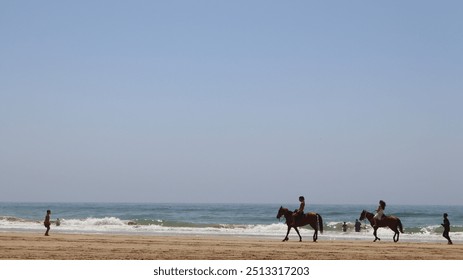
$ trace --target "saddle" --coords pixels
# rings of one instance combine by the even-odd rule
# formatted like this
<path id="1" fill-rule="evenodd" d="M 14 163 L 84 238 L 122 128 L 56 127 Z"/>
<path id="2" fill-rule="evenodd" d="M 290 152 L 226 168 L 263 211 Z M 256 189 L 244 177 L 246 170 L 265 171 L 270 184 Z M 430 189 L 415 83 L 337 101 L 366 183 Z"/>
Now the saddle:
<path id="1" fill-rule="evenodd" d="M 297 213 L 294 217 L 293 215 L 293 224 L 295 224 L 301 220 L 301 219 L 305 214 L 304 212 L 300 213 L 298 213 L 297 214 L 298 209 L 295 209 L 294 213 Z"/>
<path id="2" fill-rule="evenodd" d="M 387 225 L 383 225 L 383 222 L 391 216 L 388 216 L 383 214 L 381 218 L 378 220 L 376 220 L 376 225 L 380 227 L 383 227 Z"/>

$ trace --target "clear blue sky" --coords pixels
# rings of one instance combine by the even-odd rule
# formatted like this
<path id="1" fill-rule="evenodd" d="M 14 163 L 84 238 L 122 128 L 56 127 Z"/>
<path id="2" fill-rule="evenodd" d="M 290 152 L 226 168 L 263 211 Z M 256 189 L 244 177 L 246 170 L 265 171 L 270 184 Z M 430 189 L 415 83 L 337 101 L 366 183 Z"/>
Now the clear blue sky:
<path id="1" fill-rule="evenodd" d="M 392 204 L 463 204 L 463 2 L 455 1 L 210 1 L 2 1 L 0 7 L 0 201 L 191 202 L 297 202 L 298 195 L 305 195 L 309 203 L 376 203 L 381 198 Z"/>

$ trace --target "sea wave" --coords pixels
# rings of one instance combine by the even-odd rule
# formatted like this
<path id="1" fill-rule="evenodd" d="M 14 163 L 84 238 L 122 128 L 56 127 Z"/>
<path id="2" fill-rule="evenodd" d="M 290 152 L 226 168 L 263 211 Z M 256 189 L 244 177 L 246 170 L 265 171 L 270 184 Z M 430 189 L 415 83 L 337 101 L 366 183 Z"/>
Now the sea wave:
<path id="1" fill-rule="evenodd" d="M 52 231 L 64 233 L 88 233 L 115 234 L 170 235 L 221 235 L 244 236 L 256 236 L 274 238 L 282 238 L 286 233 L 287 225 L 281 222 L 268 224 L 227 224 L 195 223 L 154 219 L 121 219 L 117 217 L 89 217 L 82 219 L 60 219 L 60 225 L 52 224 Z M 353 223 L 347 223 L 347 232 L 342 231 L 342 222 L 325 222 L 324 227 L 324 233 L 319 235 L 320 240 L 339 240 L 352 239 L 367 240 L 372 239 L 373 230 L 370 225 L 362 224 L 361 232 L 355 232 Z M 404 240 L 415 241 L 442 241 L 442 225 L 428 225 L 430 226 L 406 228 L 400 238 Z M 0 216 L 0 231 L 44 231 L 42 221 L 32 220 L 9 216 Z M 463 226 L 451 226 L 451 237 L 456 241 L 463 241 Z M 380 228 L 377 235 L 384 239 L 392 239 L 394 233 L 390 230 L 385 228 Z M 310 226 L 301 228 L 303 239 L 310 240 L 314 231 Z M 290 234 L 290 238 L 298 238 L 293 229 Z"/>
<path id="2" fill-rule="evenodd" d="M 30 220 L 22 218 L 9 216 L 0 216 L 0 223 L 19 223 L 34 222 L 39 223 L 39 221 Z"/>

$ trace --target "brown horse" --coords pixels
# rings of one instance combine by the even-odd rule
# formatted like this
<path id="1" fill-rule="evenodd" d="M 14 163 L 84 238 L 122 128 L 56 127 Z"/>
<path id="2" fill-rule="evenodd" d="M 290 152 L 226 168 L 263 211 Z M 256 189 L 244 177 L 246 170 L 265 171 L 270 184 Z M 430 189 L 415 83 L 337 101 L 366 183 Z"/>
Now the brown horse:
<path id="1" fill-rule="evenodd" d="M 404 233 L 402 224 L 400 219 L 396 217 L 392 216 L 383 216 L 382 220 L 377 220 L 376 222 L 376 226 L 374 226 L 374 214 L 371 213 L 365 210 L 364 209 L 361 213 L 359 220 L 364 220 L 366 217 L 374 229 L 373 235 L 374 233 L 375 238 L 374 242 L 376 242 L 376 240 L 380 240 L 381 239 L 377 237 L 377 229 L 380 227 L 388 227 L 395 232 L 393 238 L 394 242 L 398 242 L 400 233 L 398 232 Z"/>
<path id="2" fill-rule="evenodd" d="M 303 216 L 296 219 L 296 223 L 295 226 L 292 225 L 293 221 L 293 212 L 281 206 L 278 212 L 277 217 L 279 220 L 283 216 L 285 217 L 287 226 L 288 227 L 286 237 L 282 240 L 287 242 L 288 238 L 289 240 L 288 235 L 292 227 L 295 229 L 300 239 L 300 243 L 302 240 L 302 238 L 297 227 L 301 227 L 310 224 L 315 231 L 313 237 L 313 241 L 316 242 L 318 238 L 318 229 L 323 234 L 323 221 L 321 216 L 317 213 L 309 213 L 303 214 Z M 318 221 L 318 226 L 317 224 Z"/>

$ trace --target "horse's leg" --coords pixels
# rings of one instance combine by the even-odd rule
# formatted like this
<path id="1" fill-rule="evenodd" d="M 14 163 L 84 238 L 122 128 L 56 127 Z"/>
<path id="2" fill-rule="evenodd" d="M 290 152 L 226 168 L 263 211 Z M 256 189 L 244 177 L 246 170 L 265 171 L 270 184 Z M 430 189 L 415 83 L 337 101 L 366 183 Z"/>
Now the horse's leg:
<path id="1" fill-rule="evenodd" d="M 375 237 L 374 243 L 375 242 L 378 240 L 379 240 L 381 239 L 377 237 L 377 231 L 378 227 L 374 227 L 374 233 L 373 233 Z"/>
<path id="2" fill-rule="evenodd" d="M 289 240 L 288 236 L 291 228 L 291 226 L 288 226 L 287 233 L 285 237 L 282 241 L 285 242 L 283 241 L 288 241 Z"/>
<path id="3" fill-rule="evenodd" d="M 314 229 L 313 242 L 316 242 L 318 238 L 318 228 L 317 221 L 314 222 L 316 223 L 312 223 L 310 224 L 313 229 Z"/>
<path id="4" fill-rule="evenodd" d="M 388 226 L 394 233 L 393 240 L 394 242 L 398 242 L 399 238 L 399 231 L 397 227 L 397 225 L 394 227 L 390 225 Z"/>
<path id="5" fill-rule="evenodd" d="M 302 242 L 302 238 L 297 227 L 294 227 L 300 239 L 300 242 Z"/>
<path id="6" fill-rule="evenodd" d="M 396 229 L 398 228 L 394 229 L 395 234 L 394 234 L 393 238 L 394 242 L 398 242 L 399 238 L 399 231 Z"/>

